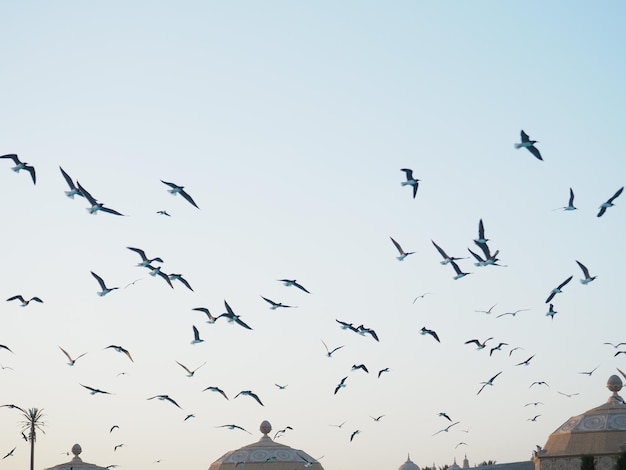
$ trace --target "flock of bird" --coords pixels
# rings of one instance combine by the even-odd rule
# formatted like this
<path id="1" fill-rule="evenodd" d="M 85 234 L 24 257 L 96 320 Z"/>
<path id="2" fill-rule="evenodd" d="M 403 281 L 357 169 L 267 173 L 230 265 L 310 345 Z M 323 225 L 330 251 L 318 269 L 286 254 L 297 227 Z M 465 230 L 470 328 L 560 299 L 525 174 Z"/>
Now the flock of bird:
<path id="1" fill-rule="evenodd" d="M 473 265 L 478 268 L 508 267 L 500 262 L 500 249 L 493 249 L 493 241 L 487 238 L 484 221 L 479 219 L 477 237 L 472 240 L 475 249 L 467 248 L 468 256 L 452 256 L 432 239 L 432 246 L 441 257 L 440 265 L 450 265 L 454 272 L 452 278 L 457 281 L 473 273 L 466 270 L 462 265 L 466 259 L 473 259 Z M 163 258 L 148 256 L 143 249 L 127 245 L 127 249 L 139 256 L 137 267 L 146 270 L 150 276 L 160 278 L 169 288 L 174 289 L 175 283 L 179 283 L 194 293 L 191 283 L 180 273 L 165 273 L 162 268 L 164 263 Z M 69 198 L 84 198 L 88 203 L 87 212 L 95 216 L 98 212 L 118 216 L 125 216 L 121 212 L 106 206 L 87 191 L 78 180 L 74 180 L 62 167 L 58 168 L 68 188 L 64 194 Z M 215 315 L 205 307 L 196 307 L 192 309 L 205 315 L 207 325 L 225 322 L 237 325 L 246 330 L 254 330 L 224 299 L 224 312 Z M 380 341 L 378 333 L 360 322 L 335 319 L 336 324 L 343 330 L 363 336 L 367 336 L 376 342 Z M 354 363 L 346 375 L 333 384 L 328 385 L 329 394 L 337 395 L 350 384 L 350 373 L 369 374 L 370 370 L 364 363 Z M 549 308 L 545 315 L 553 319 L 557 312 L 553 302 L 575 276 L 569 275 L 566 279 L 550 290 L 545 301 Z M 492 347 L 487 344 L 493 337 L 484 339 L 472 338 L 465 340 L 465 345 L 475 345 L 477 350 L 489 349 L 489 357 L 510 344 L 498 340 Z M 133 285 L 136 280 L 124 286 L 110 286 L 98 272 L 90 271 L 99 288 L 96 294 L 103 297 Z M 29 173 L 33 184 L 37 183 L 35 167 L 20 160 L 16 154 L 5 154 L 0 159 L 11 159 L 15 165 L 11 169 L 16 172 L 25 171 Z M 195 208 L 199 207 L 183 186 L 167 181 L 161 180 L 171 195 L 179 195 Z M 526 148 L 537 160 L 544 160 L 534 141 L 522 130 L 520 142 L 515 144 L 515 148 Z M 411 188 L 412 199 L 418 197 L 419 180 L 412 169 L 402 168 L 405 178 L 400 184 Z M 9 302 L 18 301 L 23 308 L 33 302 L 44 304 L 40 297 L 15 294 L 5 300 Z M 608 199 L 600 204 L 597 217 L 603 217 L 623 191 L 623 186 Z M 499 371 L 482 382 L 478 382 L 476 395 L 483 393 L 486 388 L 492 387 L 504 371 Z M 312 293 L 295 279 L 284 278 L 276 280 L 285 286 L 297 289 L 301 295 Z M 587 285 L 597 278 L 582 262 L 574 260 L 584 276 L 579 280 L 582 285 Z M 416 251 L 406 251 L 396 239 L 389 237 L 397 253 L 397 261 L 405 261 Z M 182 410 L 181 405 L 169 394 L 156 394 L 145 399 L 162 401 Z M 247 397 L 261 406 L 265 406 L 258 394 L 251 390 L 240 390 L 232 398 Z M 263 296 L 259 296 L 272 310 L 298 308 Z M 190 325 L 190 344 L 195 345 L 205 342 L 197 325 Z M 66 359 L 69 366 L 73 366 L 88 353 L 73 355 L 59 345 L 59 349 Z M 130 362 L 135 362 L 129 350 L 120 345 L 111 344 L 102 348 L 123 354 Z M 346 345 L 343 344 L 330 347 L 321 339 L 324 354 L 330 359 Z M 442 343 L 442 335 L 424 325 L 418 333 L 431 337 L 437 343 Z M 191 379 L 197 371 L 206 365 L 206 361 L 195 367 L 189 367 L 179 361 L 175 361 Z M 77 383 L 92 395 L 112 395 L 109 391 L 90 385 Z M 446 433 L 461 421 L 453 421 L 446 412 L 438 412 L 439 416 L 451 423 L 434 434 Z M 211 385 L 200 391 L 216 393 L 228 401 L 229 397 L 218 385 Z M 570 187 L 568 204 L 558 209 L 574 212 L 574 192 Z M 242 425 L 217 423 L 215 427 L 248 432 Z M 352 429 L 346 438 L 350 443 L 362 433 L 362 429 Z M 529 309 L 524 308 L 498 314 L 496 318 L 516 315 Z M 378 379 L 391 371 L 390 367 L 379 368 L 376 374 Z M 522 361 L 513 366 L 530 366 L 534 354 Z M 288 430 L 293 431 L 292 426 L 287 426 L 275 434 L 274 438 L 278 438 Z M 0 349 L 15 355 L 8 343 L 0 345 Z M 497 305 L 493 304 L 489 309 L 478 311 L 490 315 Z M 381 421 L 385 414 L 369 417 L 375 422 Z M 276 389 L 284 391 L 288 385 L 275 383 Z M 113 446 L 113 453 L 127 444 L 121 443 Z M 19 405 L 5 404 L 1 406 L 20 410 Z M 16 446 L 2 458 L 13 457 Z M 196 417 L 192 412 L 183 417 L 185 421 Z M 157 215 L 171 217 L 167 211 L 160 210 Z M 544 381 L 534 381 L 530 386 L 548 384 Z M 527 419 L 535 422 L 542 414 L 537 414 Z M 518 346 L 510 348 L 509 355 L 522 348 Z M 110 427 L 109 434 L 120 427 L 115 425 Z M 591 376 L 595 369 L 580 373 Z M 425 293 L 415 298 L 414 303 L 429 293 Z M 618 348 L 626 343 L 620 343 L 612 346 Z M 615 355 L 626 353 L 620 349 Z M 467 444 L 460 441 L 456 447 Z M 526 404 L 538 406 L 540 402 Z M 343 424 L 334 426 L 341 428 Z"/>

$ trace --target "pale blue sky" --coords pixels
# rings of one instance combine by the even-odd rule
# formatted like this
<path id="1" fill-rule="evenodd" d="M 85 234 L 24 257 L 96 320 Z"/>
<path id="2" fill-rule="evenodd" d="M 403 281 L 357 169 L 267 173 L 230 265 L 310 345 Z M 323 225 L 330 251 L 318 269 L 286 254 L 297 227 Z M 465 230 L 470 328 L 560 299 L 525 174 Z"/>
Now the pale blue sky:
<path id="1" fill-rule="evenodd" d="M 279 442 L 306 450 L 327 468 L 395 469 L 410 455 L 421 466 L 461 461 L 465 452 L 471 462 L 525 460 L 565 419 L 605 402 L 607 377 L 626 365 L 605 342 L 624 342 L 622 275 L 626 229 L 626 195 L 598 219 L 597 208 L 626 183 L 623 135 L 626 107 L 622 2 L 177 2 L 5 2 L 0 2 L 0 48 L 3 60 L 0 154 L 14 153 L 37 168 L 36 187 L 25 173 L 13 174 L 11 160 L 0 160 L 3 242 L 0 298 L 38 295 L 45 302 L 24 307 L 5 301 L 0 318 L 0 341 L 16 353 L 0 352 L 0 379 L 0 402 L 44 408 L 48 425 L 37 443 L 37 469 L 56 465 L 75 442 L 82 444 L 86 462 L 144 469 L 160 458 L 159 469 L 205 469 L 225 452 L 257 440 L 259 423 L 266 418 L 275 428 L 294 427 Z M 431 239 L 455 257 L 470 254 L 480 217 L 505 268 L 477 267 L 465 259 L 459 265 L 474 274 L 455 282 L 451 266 L 441 266 Z M 28 447 L 20 438 L 17 413 L 2 407 L 0 416 L 0 454 L 17 445 L 15 456 L 2 462 L 3 468 L 22 468 L 28 460 Z M 88 215 L 84 199 L 68 200 L 59 165 L 102 202 L 128 216 Z M 195 291 L 150 277 L 128 245 L 164 259 L 163 272 L 183 274 Z M 253 331 L 220 321 L 209 326 L 194 306 L 222 313 L 225 298 Z M 377 331 L 381 343 L 340 329 L 334 319 L 367 325 Z M 513 146 L 522 129 L 537 140 L 544 162 Z M 546 317 L 548 292 L 571 274 L 575 278 L 553 301 L 558 312 L 553 321 Z M 510 344 L 492 355 L 463 342 L 491 337 Z M 184 185 L 201 210 L 170 194 L 159 179 Z M 101 299 L 90 270 L 120 289 Z M 400 168 L 412 168 L 421 182 L 414 200 Z M 599 279 L 582 287 L 576 258 Z M 567 203 L 569 187 L 575 190 L 577 212 L 552 211 Z M 308 295 L 276 281 L 294 277 L 312 292 Z M 399 263 L 390 236 L 414 254 Z M 71 369 L 57 346 L 84 356 Z M 299 308 L 271 311 L 261 295 Z M 169 393 L 185 410 L 146 398 Z M 266 406 L 235 395 L 246 388 L 257 392 Z M 136 362 L 105 348 L 112 343 L 126 346 Z M 447 433 L 433 434 L 446 426 L 441 410 L 460 423 Z M 331 359 L 326 359 L 321 339 L 331 346 L 346 345 Z M 113 396 L 90 396 L 80 383 L 112 392 Z M 190 379 L 174 361 L 193 367 L 208 362 Z M 476 395 L 481 383 L 501 371 L 495 385 Z M 441 344 L 418 332 L 424 326 L 438 331 Z M 231 400 L 201 390 L 211 385 L 222 387 Z M 255 435 L 215 428 L 234 422 Z M 206 342 L 191 346 L 193 324 Z M 334 386 L 346 375 L 348 386 L 333 396 Z M 349 371 L 357 363 L 365 363 L 371 374 Z M 535 354 L 529 368 L 514 365 Z M 529 387 L 533 381 L 547 381 L 551 387 Z M 374 374 L 385 366 L 392 370 L 378 379 Z M 545 404 L 535 409 L 523 405 L 536 400 Z M 528 308 L 514 317 L 497 314 Z M 591 377 L 578 373 L 600 366 Z M 476 313 L 496 304 L 491 315 Z"/>

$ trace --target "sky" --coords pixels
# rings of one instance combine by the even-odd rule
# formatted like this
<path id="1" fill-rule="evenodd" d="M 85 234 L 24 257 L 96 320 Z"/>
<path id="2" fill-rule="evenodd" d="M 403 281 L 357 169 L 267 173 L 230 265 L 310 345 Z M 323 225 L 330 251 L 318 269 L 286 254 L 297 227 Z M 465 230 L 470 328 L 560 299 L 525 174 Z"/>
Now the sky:
<path id="1" fill-rule="evenodd" d="M 601 218 L 597 208 L 626 184 L 623 135 L 626 109 L 623 2 L 318 1 L 314 2 L 114 1 L 0 2 L 1 77 L 0 154 L 15 154 L 36 169 L 36 186 L 26 171 L 13 172 L 11 159 L 0 159 L 2 240 L 0 342 L 14 353 L 0 349 L 0 403 L 44 410 L 45 429 L 36 442 L 36 469 L 61 464 L 74 443 L 81 443 L 84 461 L 123 468 L 204 469 L 228 451 L 257 441 L 263 419 L 276 430 L 292 427 L 276 441 L 307 452 L 327 468 L 396 469 L 408 456 L 420 466 L 494 460 L 500 463 L 525 460 L 567 419 L 607 401 L 606 379 L 626 367 L 626 355 L 607 343 L 626 342 L 622 267 L 626 262 L 626 196 L 618 197 Z M 29 458 L 29 445 L 20 438 L 20 413 L 3 406 L 0 410 L 0 455 L 16 449 L 0 468 L 24 468 Z M 482 218 L 492 254 L 497 249 L 500 266 L 475 266 L 473 258 L 457 261 L 467 276 L 457 280 L 430 241 L 456 257 L 469 257 Z M 85 198 L 70 199 L 59 166 L 103 205 L 124 214 L 90 213 Z M 181 273 L 193 289 L 154 276 L 127 247 L 141 248 L 166 273 Z M 211 325 L 198 306 L 217 316 L 225 311 L 225 301 L 252 330 L 221 318 Z M 536 142 L 544 161 L 516 147 L 522 129 Z M 380 340 L 340 328 L 337 320 L 372 328 Z M 549 292 L 570 276 L 574 277 L 552 301 L 557 315 L 547 317 Z M 199 208 L 169 191 L 163 180 L 183 186 Z M 409 167 L 420 181 L 415 199 L 402 170 Z M 598 278 L 582 286 L 578 259 Z M 91 272 L 99 274 L 114 291 L 103 297 Z M 412 254 L 401 261 L 390 237 Z M 283 284 L 279 279 L 295 279 L 311 293 Z M 273 310 L 261 296 L 293 307 Z M 25 307 L 8 297 L 41 298 Z M 572 187 L 577 211 L 564 211 Z M 74 357 L 84 354 L 71 368 L 60 347 Z M 465 341 L 490 339 L 482 351 Z M 436 331 L 441 342 L 421 333 L 422 327 Z M 257 394 L 265 406 L 242 394 L 245 389 Z M 204 342 L 191 345 L 194 325 Z M 322 341 L 332 348 L 343 346 L 328 359 Z M 113 349 L 109 345 L 124 346 L 134 361 Z M 109 392 L 92 396 L 81 384 Z M 166 394 L 183 408 L 154 398 Z M 219 386 L 230 400 L 204 388 Z M 193 369 L 202 365 L 191 378 L 177 362 Z M 219 426 L 235 423 L 253 434 Z M 500 372 L 490 387 L 481 385 Z M 347 386 L 333 393 L 343 377 Z M 361 363 L 370 371 L 351 370 Z"/>

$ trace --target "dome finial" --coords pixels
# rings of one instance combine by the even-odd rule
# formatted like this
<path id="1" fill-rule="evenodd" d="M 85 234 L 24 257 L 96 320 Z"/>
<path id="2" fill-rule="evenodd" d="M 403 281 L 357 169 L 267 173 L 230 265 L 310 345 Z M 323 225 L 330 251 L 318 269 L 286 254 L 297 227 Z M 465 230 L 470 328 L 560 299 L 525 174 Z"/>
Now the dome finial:
<path id="1" fill-rule="evenodd" d="M 272 428 L 271 424 L 266 420 L 265 420 L 261 423 L 260 427 L 260 431 L 266 436 L 271 432 Z"/>
<path id="2" fill-rule="evenodd" d="M 74 444 L 71 450 L 72 453 L 77 457 L 81 454 L 82 450 L 81 446 L 78 444 Z"/>

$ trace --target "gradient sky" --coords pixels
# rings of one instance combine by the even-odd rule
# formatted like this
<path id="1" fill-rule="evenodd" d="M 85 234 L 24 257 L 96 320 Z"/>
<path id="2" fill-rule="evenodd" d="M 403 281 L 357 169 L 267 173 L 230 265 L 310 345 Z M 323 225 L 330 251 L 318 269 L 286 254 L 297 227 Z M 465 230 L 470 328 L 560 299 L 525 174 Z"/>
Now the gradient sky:
<path id="1" fill-rule="evenodd" d="M 76 441 L 82 445 L 84 461 L 123 468 L 205 469 L 224 453 L 257 440 L 259 423 L 267 418 L 275 429 L 294 428 L 277 440 L 320 458 L 325 469 L 396 469 L 408 455 L 420 466 L 450 464 L 467 454 L 470 463 L 523 461 L 564 421 L 607 400 L 606 379 L 626 365 L 626 355 L 603 343 L 626 341 L 622 268 L 626 262 L 626 195 L 598 219 L 598 207 L 626 183 L 624 156 L 625 91 L 623 2 L 542 2 L 202 1 L 0 2 L 0 7 L 2 154 L 14 153 L 37 169 L 36 187 L 25 172 L 13 173 L 11 160 L 0 160 L 2 242 L 0 298 L 40 296 L 44 304 L 4 302 L 0 314 L 0 342 L 15 352 L 0 351 L 0 404 L 44 408 L 46 427 L 36 443 L 36 469 L 57 465 Z M 457 281 L 430 242 L 434 240 L 452 256 L 469 256 L 481 217 L 492 248 L 506 267 L 477 267 L 467 258 L 459 266 L 473 274 Z M 0 461 L 0 468 L 25 468 L 29 446 L 20 438 L 19 413 L 0 407 L 0 455 L 17 446 L 14 456 Z M 68 199 L 59 165 L 100 201 L 126 215 L 88 214 L 84 198 Z M 195 291 L 152 277 L 127 246 L 143 248 L 150 257 L 161 256 L 164 273 L 182 273 Z M 220 320 L 212 325 L 194 307 L 206 307 L 216 315 L 224 312 L 225 299 L 253 331 Z M 536 141 L 545 161 L 514 147 L 522 128 Z M 339 328 L 336 319 L 374 328 L 381 342 Z M 554 300 L 557 316 L 546 317 L 548 292 L 572 274 L 574 278 Z M 200 209 L 171 194 L 160 180 L 183 184 Z M 415 200 L 400 168 L 412 168 L 421 182 Z M 91 270 L 119 289 L 100 298 Z M 390 236 L 415 253 L 399 263 Z M 599 278 L 583 287 L 577 259 Z M 296 307 L 272 312 L 261 296 Z M 298 279 L 311 294 L 280 284 L 281 278 Z M 244 396 L 233 397 L 241 390 L 256 391 L 265 407 Z M 553 210 L 567 204 L 571 186 L 578 211 Z M 59 346 L 74 356 L 88 353 L 69 368 Z M 148 398 L 167 393 L 184 408 Z M 490 338 L 486 348 L 478 351 L 465 340 Z M 419 333 L 422 326 L 438 331 L 441 343 Z M 128 348 L 135 362 L 108 348 L 111 344 Z M 502 370 L 494 385 L 477 395 L 482 383 Z M 343 348 L 328 359 L 321 341 Z M 190 379 L 176 360 L 192 368 L 207 363 Z M 90 395 L 80 384 L 109 391 L 112 395 Z M 438 434 L 448 423 L 437 413 L 446 412 L 458 425 Z M 205 342 L 191 346 L 193 324 Z M 231 400 L 202 389 L 220 386 Z M 236 423 L 254 435 L 219 427 Z M 509 344 L 489 357 L 489 349 L 501 341 Z M 347 386 L 334 395 L 335 385 L 347 375 Z M 363 362 L 370 374 L 350 368 Z M 529 367 L 515 366 L 534 354 Z"/>

